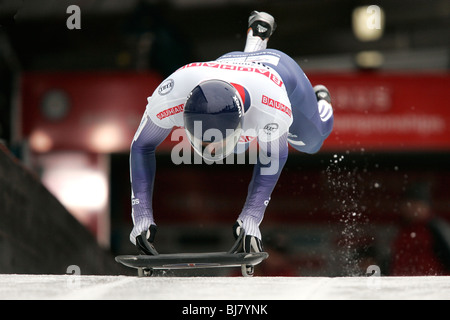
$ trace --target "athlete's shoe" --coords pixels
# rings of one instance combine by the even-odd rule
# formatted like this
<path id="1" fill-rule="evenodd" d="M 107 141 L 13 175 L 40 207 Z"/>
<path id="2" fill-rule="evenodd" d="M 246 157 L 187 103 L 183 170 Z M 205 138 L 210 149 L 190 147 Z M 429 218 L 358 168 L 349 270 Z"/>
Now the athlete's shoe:
<path id="1" fill-rule="evenodd" d="M 324 100 L 331 104 L 331 97 L 329 92 L 327 88 L 323 85 L 317 85 L 315 86 L 314 87 L 314 91 L 316 95 L 317 101 Z"/>
<path id="2" fill-rule="evenodd" d="M 246 52 L 253 52 L 266 49 L 269 38 L 273 33 L 276 27 L 275 19 L 270 14 L 263 12 L 253 11 L 250 16 L 248 22 L 248 28 L 247 33 L 246 44 L 244 50 Z"/>
<path id="3" fill-rule="evenodd" d="M 318 105 L 318 109 L 320 118 L 323 122 L 330 120 L 333 116 L 333 109 L 331 103 L 331 98 L 330 94 L 328 90 L 325 86 L 321 85 L 316 85 L 314 88 L 314 92 L 315 92 Z"/>
<path id="4" fill-rule="evenodd" d="M 155 225 L 151 225 L 149 229 L 147 231 L 143 231 L 141 234 L 136 237 L 136 246 L 138 250 L 141 254 L 148 255 L 158 255 L 158 253 L 153 244 L 157 230 L 157 226 Z"/>
<path id="5" fill-rule="evenodd" d="M 274 17 L 267 13 L 263 12 L 253 11 L 250 15 L 248 22 L 249 31 L 252 30 L 253 36 L 257 36 L 264 40 L 268 39 L 272 35 L 276 28 L 276 25 Z"/>

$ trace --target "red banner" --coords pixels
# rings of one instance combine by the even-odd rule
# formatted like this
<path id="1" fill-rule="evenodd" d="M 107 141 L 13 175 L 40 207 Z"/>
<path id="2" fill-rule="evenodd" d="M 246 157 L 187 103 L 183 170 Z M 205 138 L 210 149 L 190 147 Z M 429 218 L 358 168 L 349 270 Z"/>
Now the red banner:
<path id="1" fill-rule="evenodd" d="M 28 138 L 31 148 L 37 152 L 45 152 L 53 150 L 79 150 L 102 153 L 115 152 L 128 152 L 134 134 L 138 127 L 147 103 L 147 99 L 162 80 L 158 74 L 152 73 L 96 72 L 80 73 L 24 73 L 22 80 L 21 97 L 22 105 L 21 116 L 23 137 Z"/>
<path id="2" fill-rule="evenodd" d="M 360 149 L 378 151 L 450 151 L 450 74 L 395 74 L 373 73 L 344 73 L 342 74 L 307 74 L 313 85 L 322 83 L 329 88 L 332 98 L 335 120 L 333 131 L 321 150 L 356 150 Z M 24 73 L 22 84 L 22 133 L 30 142 L 35 151 L 42 152 L 59 149 L 99 152 L 128 152 L 130 144 L 146 105 L 146 99 L 160 83 L 161 79 L 159 75 L 152 73 L 95 73 Z M 180 137 L 171 141 L 170 135 L 159 149 L 169 150 L 180 141 Z"/>
<path id="3" fill-rule="evenodd" d="M 446 74 L 398 74 L 356 73 L 354 74 L 314 74 L 308 75 L 313 84 L 324 84 L 330 90 L 334 112 L 335 122 L 333 132 L 323 145 L 323 150 L 337 150 L 360 149 L 380 151 L 413 151 L 450 150 L 450 76 Z"/>

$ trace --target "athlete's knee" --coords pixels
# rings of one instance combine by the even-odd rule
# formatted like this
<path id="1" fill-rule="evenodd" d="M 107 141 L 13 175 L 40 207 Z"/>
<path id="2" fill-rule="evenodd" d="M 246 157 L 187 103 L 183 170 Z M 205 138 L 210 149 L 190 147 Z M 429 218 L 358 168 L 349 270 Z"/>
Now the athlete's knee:
<path id="1" fill-rule="evenodd" d="M 306 149 L 305 153 L 311 154 L 315 154 L 315 153 L 319 152 L 323 144 L 324 140 L 323 140 L 318 143 Z"/>
<path id="2" fill-rule="evenodd" d="M 323 140 L 319 141 L 321 142 L 313 143 L 311 143 L 300 145 L 297 143 L 293 143 L 289 142 L 289 144 L 290 146 L 298 151 L 309 154 L 314 154 L 318 152 L 321 148 L 323 144 Z"/>

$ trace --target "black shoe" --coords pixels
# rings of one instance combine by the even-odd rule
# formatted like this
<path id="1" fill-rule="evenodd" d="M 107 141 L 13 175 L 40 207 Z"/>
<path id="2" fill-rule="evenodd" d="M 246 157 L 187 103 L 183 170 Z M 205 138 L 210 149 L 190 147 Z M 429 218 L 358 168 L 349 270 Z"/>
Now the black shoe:
<path id="1" fill-rule="evenodd" d="M 314 87 L 314 91 L 316 95 L 317 101 L 324 100 L 331 104 L 331 98 L 330 94 L 328 90 L 325 86 L 321 85 L 317 85 Z"/>
<path id="2" fill-rule="evenodd" d="M 276 24 L 274 18 L 270 14 L 263 12 L 253 11 L 249 18 L 248 24 L 249 28 L 251 28 L 253 32 L 253 36 L 258 36 L 263 40 L 267 39 L 272 35 L 276 28 Z"/>

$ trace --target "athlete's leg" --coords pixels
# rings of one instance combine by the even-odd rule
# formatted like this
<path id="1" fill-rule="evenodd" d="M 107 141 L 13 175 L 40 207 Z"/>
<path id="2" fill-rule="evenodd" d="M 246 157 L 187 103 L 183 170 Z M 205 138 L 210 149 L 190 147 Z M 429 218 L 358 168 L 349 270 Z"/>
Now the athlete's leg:
<path id="1" fill-rule="evenodd" d="M 280 75 L 283 80 L 291 105 L 293 118 L 293 122 L 289 129 L 288 141 L 291 146 L 299 151 L 307 153 L 315 153 L 320 149 L 324 141 L 330 135 L 333 125 L 333 113 L 330 96 L 327 89 L 323 86 L 317 86 L 313 88 L 310 82 L 298 64 L 292 58 L 280 51 L 272 49 L 267 49 L 266 51 L 280 57 L 278 64 L 265 63 L 269 66 L 274 68 Z"/>
<path id="2" fill-rule="evenodd" d="M 253 11 L 249 17 L 247 35 L 246 43 L 244 51 L 249 52 L 257 51 L 266 49 L 269 38 L 272 34 L 276 28 L 276 24 L 274 18 L 270 14 L 263 12 Z"/>
<path id="3" fill-rule="evenodd" d="M 333 125 L 334 119 L 333 114 L 333 110 L 330 103 L 330 97 L 327 89 L 323 86 L 317 86 L 312 90 L 308 90 L 304 92 L 305 98 L 300 104 L 292 106 L 293 118 L 293 122 L 289 130 L 289 136 L 288 141 L 291 146 L 299 151 L 311 154 L 315 153 L 319 151 L 324 141 L 330 135 Z M 315 109 L 311 116 L 307 116 L 302 109 Z"/>

